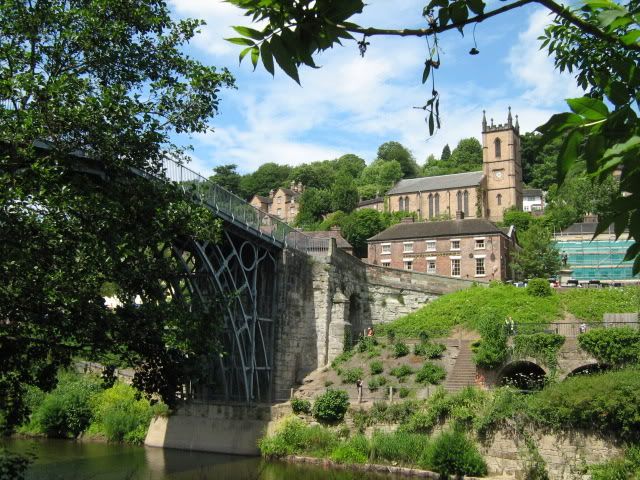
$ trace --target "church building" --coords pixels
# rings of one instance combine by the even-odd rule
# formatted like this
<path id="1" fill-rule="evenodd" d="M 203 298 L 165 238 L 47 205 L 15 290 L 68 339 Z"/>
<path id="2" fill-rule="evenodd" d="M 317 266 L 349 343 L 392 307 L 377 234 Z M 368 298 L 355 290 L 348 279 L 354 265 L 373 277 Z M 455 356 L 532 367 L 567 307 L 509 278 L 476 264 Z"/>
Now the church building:
<path id="1" fill-rule="evenodd" d="M 458 218 L 484 218 L 494 221 L 501 221 L 505 210 L 513 206 L 522 211 L 522 198 L 523 190 L 519 127 L 517 115 L 514 125 L 510 107 L 509 108 L 507 123 L 494 125 L 492 118 L 489 125 L 483 112 L 482 125 L 483 167 L 480 171 L 438 176 L 404 179 L 398 182 L 387 194 L 388 210 L 392 212 L 403 211 L 417 213 L 418 220 L 430 220 Z"/>

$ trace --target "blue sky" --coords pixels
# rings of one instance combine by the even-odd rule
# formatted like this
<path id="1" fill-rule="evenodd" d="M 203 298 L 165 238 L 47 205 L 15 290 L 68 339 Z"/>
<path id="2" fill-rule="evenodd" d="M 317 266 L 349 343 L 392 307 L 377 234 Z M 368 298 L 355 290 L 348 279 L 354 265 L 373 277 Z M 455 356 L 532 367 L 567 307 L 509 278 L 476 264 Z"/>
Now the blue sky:
<path id="1" fill-rule="evenodd" d="M 238 90 L 223 90 L 219 115 L 212 121 L 212 132 L 179 139 L 194 146 L 192 168 L 208 176 L 216 165 L 235 163 L 241 173 L 251 172 L 267 161 L 293 165 L 355 153 L 371 163 L 379 145 L 390 140 L 397 140 L 410 149 L 421 165 L 431 152 L 438 157 L 447 142 L 453 149 L 460 139 L 471 136 L 479 137 L 483 108 L 498 124 L 505 121 L 509 104 L 519 117 L 522 132 L 531 131 L 554 113 L 564 110 L 564 99 L 580 94 L 571 76 L 555 73 L 551 60 L 539 48 L 537 38 L 552 19 L 542 7 L 526 6 L 478 24 L 475 34 L 480 54 L 473 57 L 467 53 L 473 45 L 472 28 L 466 29 L 464 38 L 456 31 L 445 32 L 440 39 L 442 67 L 436 73 L 436 86 L 441 96 L 442 129 L 429 138 L 423 112 L 412 107 L 423 105 L 430 93 L 430 85 L 422 85 L 420 80 L 427 46 L 424 39 L 373 37 L 366 56 L 361 59 L 354 41 L 328 51 L 315 59 L 320 69 L 301 68 L 301 87 L 279 70 L 273 79 L 261 66 L 254 72 L 249 61 L 238 64 L 239 47 L 224 41 L 225 37 L 237 36 L 230 25 L 248 25 L 248 20 L 233 6 L 220 0 L 169 0 L 176 16 L 205 19 L 207 24 L 192 42 L 188 53 L 208 64 L 227 67 L 236 77 Z M 404 0 L 372 0 L 362 15 L 352 20 L 361 25 L 391 28 L 423 26 L 420 15 L 424 1 Z"/>

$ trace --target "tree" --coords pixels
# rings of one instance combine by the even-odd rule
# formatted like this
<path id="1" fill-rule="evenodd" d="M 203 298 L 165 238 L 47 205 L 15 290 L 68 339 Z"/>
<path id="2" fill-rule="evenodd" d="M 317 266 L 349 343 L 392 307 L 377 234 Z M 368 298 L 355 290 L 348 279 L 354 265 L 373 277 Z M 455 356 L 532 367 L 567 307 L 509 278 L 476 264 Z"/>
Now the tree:
<path id="1" fill-rule="evenodd" d="M 356 255 L 362 257 L 366 256 L 367 243 L 367 239 L 375 235 L 386 228 L 380 212 L 372 209 L 363 209 L 352 212 L 342 223 L 342 232 L 346 239 L 354 248 Z"/>
<path id="2" fill-rule="evenodd" d="M 287 165 L 281 165 L 271 162 L 261 165 L 255 172 L 243 176 L 240 183 L 240 187 L 246 198 L 255 195 L 267 196 L 272 189 L 276 189 L 285 185 L 292 171 L 291 167 Z"/>
<path id="3" fill-rule="evenodd" d="M 363 0 L 329 0 L 313 3 L 303 8 L 293 8 L 294 0 L 278 0 L 267 2 L 255 0 L 229 0 L 246 11 L 247 15 L 263 22 L 264 26 L 261 31 L 244 27 L 236 28 L 242 37 L 228 40 L 246 47 L 240 54 L 241 59 L 250 52 L 254 67 L 261 58 L 266 70 L 274 74 L 274 60 L 291 77 L 299 83 L 298 68 L 302 65 L 316 67 L 312 56 L 346 40 L 357 41 L 361 55 L 365 54 L 371 38 L 378 35 L 429 37 L 436 46 L 427 50 L 422 77 L 423 84 L 431 79 L 431 95 L 423 106 L 430 135 L 440 126 L 439 97 L 434 76 L 441 64 L 440 51 L 437 47 L 438 35 L 450 30 L 464 31 L 465 26 L 483 21 L 530 3 L 538 3 L 556 15 L 546 30 L 541 44 L 554 58 L 557 69 L 575 72 L 578 84 L 591 91 L 588 95 L 567 101 L 571 111 L 554 116 L 547 124 L 538 129 L 547 138 L 564 138 L 558 159 L 558 178 L 561 182 L 572 168 L 583 169 L 601 181 L 617 169 L 621 170 L 621 189 L 631 194 L 615 200 L 611 207 L 612 214 L 599 222 L 598 231 L 603 231 L 613 222 L 617 236 L 627 227 L 635 241 L 628 249 L 626 259 L 634 259 L 634 273 L 640 272 L 640 166 L 640 124 L 636 113 L 638 106 L 638 90 L 637 58 L 640 47 L 638 36 L 640 24 L 635 0 L 620 4 L 610 0 L 588 0 L 578 9 L 566 7 L 551 0 L 519 0 L 489 9 L 483 1 L 469 0 L 431 0 L 423 10 L 427 27 L 391 29 L 361 26 L 349 20 L 365 8 Z M 479 54 L 474 47 L 469 54 Z M 361 40 L 356 40 L 354 35 L 362 35 Z"/>
<path id="4" fill-rule="evenodd" d="M 519 278 L 548 278 L 556 275 L 561 267 L 560 253 L 553 242 L 550 231 L 543 226 L 537 223 L 533 223 L 528 230 L 518 236 L 521 249 L 514 254 L 512 265 L 514 271 Z"/>
<path id="5" fill-rule="evenodd" d="M 300 208 L 296 218 L 296 224 L 303 227 L 309 227 L 320 221 L 323 216 L 331 211 L 331 196 L 329 191 L 312 188 L 307 188 L 299 198 Z"/>
<path id="6" fill-rule="evenodd" d="M 232 192 L 240 195 L 240 186 L 241 176 L 236 171 L 237 165 L 233 164 L 227 164 L 214 167 L 214 175 L 210 177 L 211 181 Z"/>
<path id="7" fill-rule="evenodd" d="M 555 139 L 550 142 L 545 141 L 541 134 L 533 132 L 529 132 L 521 136 L 521 152 L 522 158 L 523 180 L 525 184 L 533 188 L 539 188 L 546 191 L 557 181 L 557 175 L 556 160 L 560 151 L 561 139 Z"/>
<path id="8" fill-rule="evenodd" d="M 448 161 L 451 155 L 451 150 L 448 144 L 446 144 L 443 148 L 440 158 L 441 161 Z"/>
<path id="9" fill-rule="evenodd" d="M 359 177 L 366 166 L 365 160 L 353 154 L 346 154 L 336 159 L 337 167 L 337 171 L 342 174 L 350 175 L 354 179 Z"/>
<path id="10" fill-rule="evenodd" d="M 524 212 L 518 210 L 515 208 L 505 210 L 503 217 L 502 225 L 506 227 L 515 226 L 517 234 L 519 235 L 527 231 L 535 219 L 529 212 Z"/>
<path id="11" fill-rule="evenodd" d="M 70 364 L 72 356 L 114 357 L 137 368 L 134 383 L 148 392 L 155 392 L 171 402 L 188 369 L 202 354 L 215 352 L 220 319 L 213 305 L 185 304 L 167 296 L 168 285 L 178 268 L 167 247 L 176 239 L 196 236 L 216 241 L 219 226 L 209 211 L 191 202 L 180 189 L 131 175 L 132 168 L 159 175 L 165 156 L 184 159 L 183 149 L 171 143 L 175 133 L 206 132 L 209 119 L 217 113 L 220 88 L 233 86 L 232 75 L 192 60 L 180 52 L 202 23 L 194 20 L 171 21 L 166 3 L 154 0 L 121 2 L 46 0 L 0 2 L 0 226 L 0 270 L 3 282 L 0 291 L 0 422 L 5 430 L 20 422 L 26 413 L 23 393 L 27 384 L 47 389 L 54 387 L 56 368 Z M 123 305 L 110 312 L 103 302 L 102 289 L 108 281 Z M 143 301 L 139 309 L 132 306 L 137 296 Z"/>
<path id="12" fill-rule="evenodd" d="M 402 178 L 412 178 L 418 175 L 420 170 L 411 152 L 405 147 L 398 142 L 394 141 L 388 141 L 379 146 L 377 153 L 377 160 L 387 162 L 395 161 L 400 164 L 402 171 Z"/>
<path id="13" fill-rule="evenodd" d="M 465 169 L 467 171 L 480 170 L 482 167 L 483 158 L 482 157 L 482 147 L 479 141 L 475 137 L 471 137 L 460 140 L 447 162 L 454 166 Z"/>
<path id="14" fill-rule="evenodd" d="M 358 183 L 362 186 L 367 185 L 374 185 L 376 190 L 382 194 L 402 178 L 402 169 L 399 163 L 395 160 L 387 161 L 376 160 L 364 169 Z"/>
<path id="15" fill-rule="evenodd" d="M 358 191 L 353 181 L 348 175 L 340 175 L 330 191 L 331 197 L 331 208 L 334 212 L 340 210 L 348 213 L 355 209 L 358 203 L 359 199 Z"/>

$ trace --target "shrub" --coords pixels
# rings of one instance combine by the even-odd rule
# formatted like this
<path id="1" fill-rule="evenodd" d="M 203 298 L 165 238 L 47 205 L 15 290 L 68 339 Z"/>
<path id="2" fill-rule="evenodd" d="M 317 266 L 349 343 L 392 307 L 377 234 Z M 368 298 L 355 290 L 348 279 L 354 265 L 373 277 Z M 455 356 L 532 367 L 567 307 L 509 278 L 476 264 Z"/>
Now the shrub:
<path id="1" fill-rule="evenodd" d="M 87 433 L 104 435 L 109 441 L 124 442 L 139 444 L 143 443 L 151 420 L 156 415 L 166 413 L 167 407 L 163 404 L 156 404 L 152 406 L 147 399 L 140 397 L 140 393 L 134 388 L 121 382 L 116 382 L 112 387 L 101 392 L 93 397 L 91 403 L 94 420 Z"/>
<path id="2" fill-rule="evenodd" d="M 364 373 L 362 368 L 356 367 L 342 371 L 341 375 L 343 383 L 350 384 L 354 384 L 363 377 Z"/>
<path id="3" fill-rule="evenodd" d="M 547 279 L 539 278 L 535 278 L 528 281 L 526 290 L 528 294 L 537 297 L 548 297 L 552 295 L 553 291 Z"/>
<path id="4" fill-rule="evenodd" d="M 423 342 L 415 345 L 414 348 L 414 354 L 418 356 L 422 356 L 429 359 L 433 359 L 440 358 L 442 354 L 446 349 L 445 345 L 441 344 L 427 343 Z"/>
<path id="5" fill-rule="evenodd" d="M 34 456 L 16 453 L 9 451 L 4 448 L 0 449 L 0 480 L 22 480 L 25 478 L 26 472 L 30 465 L 34 460 Z"/>
<path id="6" fill-rule="evenodd" d="M 451 431 L 449 432 L 444 432 L 434 439 L 425 452 L 421 460 L 422 466 L 437 472 L 442 476 L 457 475 L 482 476 L 486 475 L 487 471 L 487 466 L 485 462 L 474 443 L 469 440 L 461 431 Z"/>
<path id="7" fill-rule="evenodd" d="M 309 414 L 311 411 L 311 403 L 309 400 L 297 398 L 293 398 L 291 401 L 291 405 L 293 413 L 298 414 Z"/>
<path id="8" fill-rule="evenodd" d="M 409 353 L 409 349 L 407 345 L 405 343 L 399 342 L 395 344 L 394 345 L 393 350 L 393 354 L 394 358 L 399 358 L 405 356 Z"/>
<path id="9" fill-rule="evenodd" d="M 388 462 L 398 462 L 405 465 L 417 465 L 429 444 L 429 440 L 427 436 L 421 434 L 417 434 L 400 431 L 390 433 L 374 432 L 371 441 L 371 456 L 372 461 L 381 460 Z"/>
<path id="10" fill-rule="evenodd" d="M 363 434 L 357 434 L 349 439 L 345 442 L 339 444 L 331 453 L 330 458 L 339 463 L 349 463 L 362 464 L 367 462 L 369 455 L 369 441 Z"/>
<path id="11" fill-rule="evenodd" d="M 383 363 L 380 361 L 374 361 L 369 364 L 371 374 L 374 375 L 381 374 L 384 370 Z"/>
<path id="12" fill-rule="evenodd" d="M 38 408 L 33 413 L 33 424 L 37 431 L 53 437 L 66 438 L 70 436 L 77 437 L 90 425 L 92 415 L 90 402 L 92 397 L 101 390 L 99 378 L 89 376 L 83 376 L 73 373 L 60 373 L 57 387 L 44 398 Z"/>
<path id="13" fill-rule="evenodd" d="M 506 358 L 508 353 L 506 332 L 500 316 L 496 313 L 492 312 L 487 312 L 483 317 L 479 323 L 479 329 L 482 339 L 474 348 L 474 362 L 479 366 L 486 368 L 494 368 L 503 363 Z"/>
<path id="14" fill-rule="evenodd" d="M 355 353 L 353 350 L 349 350 L 340 354 L 332 361 L 331 366 L 333 369 L 337 369 L 338 367 L 352 358 Z"/>
<path id="15" fill-rule="evenodd" d="M 640 362 L 640 331 L 627 327 L 621 327 L 617 328 L 595 329 L 578 336 L 578 342 L 581 348 L 602 363 L 614 366 Z"/>
<path id="16" fill-rule="evenodd" d="M 383 376 L 375 376 L 369 380 L 368 385 L 369 390 L 374 391 L 383 386 L 387 384 L 387 379 Z"/>
<path id="17" fill-rule="evenodd" d="M 261 439 L 258 445 L 262 455 L 267 458 L 278 458 L 284 456 L 305 453 L 312 455 L 326 457 L 333 449 L 337 445 L 338 440 L 335 434 L 329 430 L 320 426 L 308 426 L 302 421 L 296 418 L 288 418 L 278 427 L 273 435 Z"/>
<path id="18" fill-rule="evenodd" d="M 410 390 L 409 389 L 405 387 L 401 387 L 399 390 L 399 397 L 401 398 L 405 398 L 409 396 L 410 392 Z"/>
<path id="19" fill-rule="evenodd" d="M 426 383 L 436 385 L 440 383 L 446 376 L 446 371 L 441 367 L 430 362 L 426 362 L 422 367 L 416 374 L 416 382 L 424 384 Z"/>
<path id="20" fill-rule="evenodd" d="M 358 341 L 357 350 L 361 353 L 373 351 L 378 344 L 377 340 L 373 337 L 365 336 L 361 336 Z"/>
<path id="21" fill-rule="evenodd" d="M 557 364 L 557 355 L 565 340 L 563 336 L 551 333 L 536 333 L 519 335 L 514 337 L 514 343 L 513 356 L 520 358 L 531 357 L 548 366 L 554 369 Z"/>
<path id="22" fill-rule="evenodd" d="M 390 371 L 390 374 L 395 377 L 401 380 L 405 379 L 408 376 L 414 373 L 414 371 L 410 366 L 405 364 L 395 368 Z"/>
<path id="23" fill-rule="evenodd" d="M 346 391 L 340 390 L 332 390 L 330 389 L 316 399 L 312 411 L 313 416 L 317 421 L 329 423 L 342 421 L 349 406 L 349 397 Z"/>
<path id="24" fill-rule="evenodd" d="M 610 460 L 604 463 L 592 465 L 589 468 L 592 480 L 626 480 L 632 478 L 640 478 L 640 446 L 635 445 L 626 449 L 624 457 Z"/>

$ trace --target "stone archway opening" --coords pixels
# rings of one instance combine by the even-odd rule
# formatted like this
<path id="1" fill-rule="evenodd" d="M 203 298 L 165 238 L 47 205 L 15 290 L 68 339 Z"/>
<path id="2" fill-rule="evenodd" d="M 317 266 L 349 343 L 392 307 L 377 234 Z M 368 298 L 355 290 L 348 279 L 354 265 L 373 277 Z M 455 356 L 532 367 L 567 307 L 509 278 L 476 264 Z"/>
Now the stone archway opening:
<path id="1" fill-rule="evenodd" d="M 601 373 L 610 369 L 610 366 L 605 364 L 593 363 L 591 364 L 587 364 L 579 367 L 573 370 L 568 374 L 566 378 L 585 375 L 589 375 L 594 374 Z"/>
<path id="2" fill-rule="evenodd" d="M 354 293 L 349 296 L 349 306 L 348 321 L 351 326 L 350 338 L 351 337 L 350 346 L 354 345 L 363 334 L 364 327 L 362 310 L 358 295 Z"/>
<path id="3" fill-rule="evenodd" d="M 501 386 L 509 386 L 525 392 L 537 391 L 543 388 L 546 382 L 547 378 L 545 370 L 535 363 L 528 361 L 516 361 L 505 366 L 500 373 L 498 384 Z"/>

